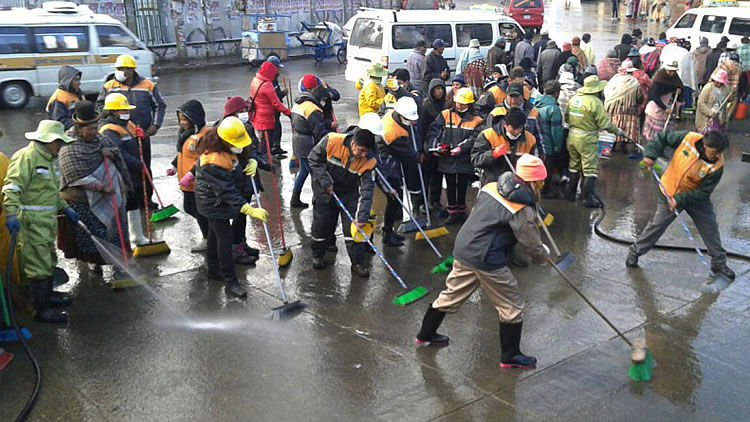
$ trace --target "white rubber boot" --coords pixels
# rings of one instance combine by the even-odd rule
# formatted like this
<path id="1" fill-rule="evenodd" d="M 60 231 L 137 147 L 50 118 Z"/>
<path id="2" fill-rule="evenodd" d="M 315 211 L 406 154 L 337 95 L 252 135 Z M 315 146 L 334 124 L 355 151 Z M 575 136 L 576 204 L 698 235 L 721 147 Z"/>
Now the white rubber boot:
<path id="1" fill-rule="evenodd" d="M 135 246 L 140 245 L 147 244 L 148 240 L 144 234 L 142 220 L 140 210 L 132 210 L 128 212 L 129 226 L 131 237 L 135 242 Z"/>

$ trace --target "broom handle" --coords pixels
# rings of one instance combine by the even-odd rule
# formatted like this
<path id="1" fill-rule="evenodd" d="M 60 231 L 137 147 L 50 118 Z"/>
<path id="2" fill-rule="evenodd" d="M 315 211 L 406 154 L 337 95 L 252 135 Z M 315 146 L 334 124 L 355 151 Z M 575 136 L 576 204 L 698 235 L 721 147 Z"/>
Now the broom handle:
<path id="1" fill-rule="evenodd" d="M 555 253 L 558 257 L 562 256 L 561 252 L 555 241 L 551 235 L 545 223 L 541 217 L 535 205 L 535 213 L 540 224 L 542 228 L 550 242 Z M 511 169 L 514 174 L 517 174 L 515 169 L 507 155 L 502 156 L 505 158 L 506 162 Z"/>
<path id="2" fill-rule="evenodd" d="M 417 161 L 418 170 L 419 174 L 422 191 L 422 193 L 426 215 L 427 221 L 427 227 L 432 227 L 431 220 L 430 211 L 429 213 L 427 194 L 425 186 L 423 173 L 421 163 L 420 161 Z M 412 141 L 415 152 L 419 153 L 414 132 L 414 126 L 412 123 L 410 126 Z"/>
<path id="3" fill-rule="evenodd" d="M 332 196 L 340 207 L 358 230 L 363 237 L 372 249 L 399 283 L 403 289 L 408 290 L 407 286 L 400 276 L 399 276 L 381 253 L 372 242 L 362 229 L 356 223 L 348 209 L 344 205 L 339 198 L 335 192 L 331 192 Z"/>
<path id="4" fill-rule="evenodd" d="M 109 171 L 108 161 L 106 157 L 104 157 L 105 170 L 107 174 L 108 183 L 110 188 L 113 189 L 111 193 L 111 198 L 117 226 L 120 239 L 120 244 L 123 257 L 125 264 L 128 265 L 128 260 L 122 231 L 121 222 L 118 209 L 116 204 L 116 200 L 112 181 L 110 172 Z"/>
<path id="5" fill-rule="evenodd" d="M 701 261 L 708 270 L 709 274 L 713 274 L 711 267 L 706 258 L 698 246 L 696 241 L 693 236 L 690 230 L 686 224 L 678 211 L 675 208 L 673 211 L 692 244 L 693 247 L 698 254 Z M 665 188 L 654 169 L 652 167 L 651 172 L 654 178 L 655 178 L 662 193 L 668 200 L 672 199 Z"/>
<path id="6" fill-rule="evenodd" d="M 287 104 L 287 108 L 291 109 L 291 86 L 285 75 L 281 75 L 282 80 L 282 84 L 287 90 L 286 100 Z"/>
<path id="7" fill-rule="evenodd" d="M 620 338 L 632 348 L 633 344 L 629 341 L 619 329 L 615 327 L 611 321 L 577 288 L 563 271 L 548 257 L 547 260 L 550 264 L 558 273 L 569 286 L 600 316 L 617 334 Z"/>
<path id="8" fill-rule="evenodd" d="M 676 93 L 670 104 L 670 111 L 665 122 L 662 132 L 666 131 L 673 112 L 673 109 L 676 103 L 677 99 L 677 95 Z"/>
<path id="9" fill-rule="evenodd" d="M 284 289 L 283 284 L 278 267 L 277 261 L 275 257 L 271 240 L 268 228 L 266 222 L 262 221 L 263 226 L 269 249 L 273 263 L 273 265 L 279 286 L 282 297 L 282 299 L 285 304 L 288 302 L 286 294 Z M 248 177 L 251 181 L 257 208 L 262 208 L 259 197 L 254 177 Z"/>
<path id="10" fill-rule="evenodd" d="M 152 178 L 150 174 L 151 173 L 146 170 L 144 172 L 153 190 L 156 195 L 161 208 L 163 209 L 164 207 L 163 203 L 153 182 Z"/>
<path id="11" fill-rule="evenodd" d="M 281 217 L 280 204 L 279 194 L 275 176 L 275 174 L 272 170 L 271 174 L 273 187 L 274 188 L 276 209 L 278 220 L 280 232 L 282 240 L 282 245 L 283 249 L 286 249 L 286 245 L 284 231 Z M 273 160 L 270 149 L 270 143 L 267 129 L 263 131 L 264 135 L 269 163 L 273 167 Z"/>
<path id="12" fill-rule="evenodd" d="M 149 213 L 149 207 L 148 205 L 149 199 L 147 196 L 146 180 L 144 176 L 142 176 L 142 184 L 144 200 L 145 212 L 146 221 L 148 237 L 150 243 L 153 243 Z M 145 164 L 143 155 L 142 146 L 142 138 L 137 137 L 139 148 L 139 153 L 141 162 L 143 165 L 142 173 L 146 172 L 148 171 Z"/>
<path id="13" fill-rule="evenodd" d="M 395 197 L 402 207 L 407 213 L 418 229 L 422 234 L 428 243 L 439 259 L 442 259 L 443 257 L 436 247 L 427 235 L 421 226 L 414 217 L 412 213 L 405 205 L 399 196 L 396 193 Z M 381 179 L 391 192 L 396 192 L 385 177 L 376 166 L 374 169 L 376 173 Z"/>

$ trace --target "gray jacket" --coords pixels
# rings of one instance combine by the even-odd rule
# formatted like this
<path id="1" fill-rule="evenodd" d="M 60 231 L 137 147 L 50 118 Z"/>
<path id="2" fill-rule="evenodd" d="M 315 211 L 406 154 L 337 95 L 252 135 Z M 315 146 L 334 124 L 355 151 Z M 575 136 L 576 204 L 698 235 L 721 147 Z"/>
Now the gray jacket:
<path id="1" fill-rule="evenodd" d="M 408 56 L 406 63 L 406 68 L 409 72 L 410 82 L 414 90 L 421 91 L 421 84 L 425 55 L 416 49 Z"/>
<path id="2" fill-rule="evenodd" d="M 514 54 L 514 66 L 519 66 L 522 59 L 527 57 L 534 61 L 534 51 L 533 46 L 529 40 L 523 40 L 517 44 Z"/>
<path id="3" fill-rule="evenodd" d="M 540 54 L 537 66 L 537 73 L 540 87 L 542 87 L 546 81 L 556 79 L 559 69 L 555 68 L 555 64 L 562 53 L 560 49 L 556 47 L 549 47 L 543 51 Z"/>

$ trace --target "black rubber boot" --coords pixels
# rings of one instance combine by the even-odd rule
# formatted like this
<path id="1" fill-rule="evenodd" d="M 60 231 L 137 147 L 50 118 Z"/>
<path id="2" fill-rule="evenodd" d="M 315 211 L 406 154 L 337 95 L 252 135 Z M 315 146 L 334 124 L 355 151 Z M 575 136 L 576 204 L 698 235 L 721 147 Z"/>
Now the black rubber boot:
<path id="1" fill-rule="evenodd" d="M 73 302 L 72 297 L 68 294 L 52 290 L 50 298 L 49 303 L 50 308 L 62 308 L 71 306 Z"/>
<path id="2" fill-rule="evenodd" d="M 524 355 L 520 350 L 520 343 L 523 323 L 510 324 L 500 323 L 499 328 L 501 355 L 500 367 L 504 369 L 509 368 L 516 368 L 527 369 L 536 367 L 537 359 L 534 357 Z"/>
<path id="3" fill-rule="evenodd" d="M 67 313 L 50 308 L 50 299 L 52 292 L 52 277 L 45 279 L 30 280 L 30 292 L 32 297 L 32 301 L 34 309 L 34 320 L 46 323 L 63 323 L 67 322 Z"/>
<path id="4" fill-rule="evenodd" d="M 247 291 L 237 280 L 233 280 L 226 283 L 225 287 L 225 291 L 227 295 L 243 299 L 247 297 Z"/>
<path id="5" fill-rule="evenodd" d="M 421 192 L 420 193 L 410 194 L 411 201 L 412 205 L 412 212 L 415 217 L 425 215 L 426 211 L 423 202 L 423 198 Z"/>
<path id="6" fill-rule="evenodd" d="M 594 190 L 597 177 L 589 176 L 584 178 L 583 186 L 584 204 L 585 208 L 601 208 L 603 205 L 596 195 Z"/>
<path id="7" fill-rule="evenodd" d="M 446 346 L 449 342 L 449 337 L 444 335 L 438 334 L 437 330 L 442 322 L 446 314 L 445 312 L 435 309 L 430 304 L 423 319 L 423 322 L 420 331 L 417 335 L 415 341 L 418 346 Z"/>
<path id="8" fill-rule="evenodd" d="M 403 246 L 403 241 L 399 239 L 395 232 L 391 231 L 384 231 L 383 234 L 383 243 L 388 246 Z"/>
<path id="9" fill-rule="evenodd" d="M 352 264 L 351 267 L 351 272 L 356 275 L 362 278 L 368 278 L 369 276 L 369 271 L 367 267 L 362 264 Z"/>
<path id="10" fill-rule="evenodd" d="M 576 173 L 570 172 L 570 179 L 567 183 L 565 194 L 565 199 L 571 201 L 575 201 L 579 182 L 580 178 L 580 174 L 576 172 Z"/>
<path id="11" fill-rule="evenodd" d="M 323 257 L 321 256 L 313 256 L 312 264 L 314 269 L 321 269 L 325 268 L 327 264 Z"/>
<path id="12" fill-rule="evenodd" d="M 638 263 L 639 255 L 631 248 L 630 247 L 628 255 L 626 259 L 626 266 L 629 267 L 633 268 L 638 267 Z"/>
<path id="13" fill-rule="evenodd" d="M 293 208 L 308 208 L 308 204 L 301 201 L 300 198 L 301 192 L 293 192 L 293 194 L 290 202 L 290 206 Z"/>

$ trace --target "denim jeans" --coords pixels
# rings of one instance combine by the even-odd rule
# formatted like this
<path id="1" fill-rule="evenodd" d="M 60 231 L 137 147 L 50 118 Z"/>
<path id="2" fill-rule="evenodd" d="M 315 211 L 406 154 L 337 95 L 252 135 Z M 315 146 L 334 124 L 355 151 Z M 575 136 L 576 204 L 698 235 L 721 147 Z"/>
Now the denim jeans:
<path id="1" fill-rule="evenodd" d="M 302 189 L 307 178 L 310 173 L 309 161 L 305 158 L 299 158 L 299 170 L 296 178 L 295 183 L 293 190 L 295 192 L 301 192 Z"/>

